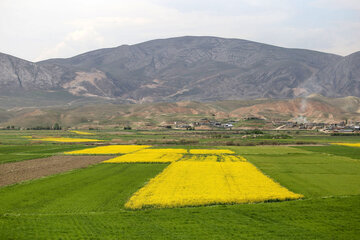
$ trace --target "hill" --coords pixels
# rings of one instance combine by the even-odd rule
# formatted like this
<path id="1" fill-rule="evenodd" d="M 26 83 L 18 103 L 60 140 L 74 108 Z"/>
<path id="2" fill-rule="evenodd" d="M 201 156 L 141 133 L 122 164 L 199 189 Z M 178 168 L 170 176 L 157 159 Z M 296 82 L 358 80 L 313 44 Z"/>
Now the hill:
<path id="1" fill-rule="evenodd" d="M 355 121 L 360 121 L 360 98 L 353 97 L 339 98 L 329 98 L 319 95 L 312 95 L 307 98 L 300 98 L 283 100 L 268 99 L 246 100 L 233 100 L 210 102 L 193 102 L 189 101 L 134 104 L 130 104 L 94 103 L 85 105 L 56 107 L 48 108 L 15 108 L 4 110 L 0 110 L 0 127 L 13 126 L 30 128 L 39 126 L 50 127 L 57 122 L 65 127 L 94 128 L 101 128 L 131 126 L 138 129 L 151 129 L 169 124 L 195 122 L 205 118 L 213 121 L 232 120 L 240 120 L 250 117 L 255 117 L 265 119 L 269 121 L 279 120 L 284 121 L 298 121 L 297 119 L 306 117 L 308 121 L 315 122 L 336 123 L 347 119 Z"/>
<path id="2" fill-rule="evenodd" d="M 196 101 L 210 101 L 267 98 L 287 99 L 308 95 L 314 93 L 329 97 L 345 97 L 350 95 L 360 97 L 360 51 L 345 57 L 337 55 L 302 49 L 291 49 L 238 39 L 228 39 L 212 37 L 194 37 L 189 36 L 175 38 L 154 40 L 134 45 L 123 45 L 118 47 L 98 50 L 82 54 L 71 58 L 61 59 L 52 59 L 36 63 L 27 61 L 4 54 L 0 54 L 0 96 L 16 97 L 25 95 L 29 96 L 41 92 L 44 96 L 43 100 L 34 101 L 34 105 L 40 104 L 58 94 L 66 95 L 66 101 L 61 100 L 61 104 L 85 98 L 85 102 L 90 99 L 96 98 L 102 101 L 125 103 Z"/>

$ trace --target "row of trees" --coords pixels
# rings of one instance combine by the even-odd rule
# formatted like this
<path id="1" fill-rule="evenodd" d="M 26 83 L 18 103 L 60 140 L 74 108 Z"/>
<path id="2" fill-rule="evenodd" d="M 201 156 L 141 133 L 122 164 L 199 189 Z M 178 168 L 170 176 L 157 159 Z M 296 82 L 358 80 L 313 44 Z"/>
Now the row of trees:
<path id="1" fill-rule="evenodd" d="M 38 126 L 34 127 L 26 128 L 26 130 L 62 130 L 62 128 L 59 123 L 55 123 L 54 125 L 50 127 L 51 126 Z M 17 130 L 22 129 L 21 127 L 17 127 L 13 125 L 9 126 L 6 127 L 5 130 Z"/>

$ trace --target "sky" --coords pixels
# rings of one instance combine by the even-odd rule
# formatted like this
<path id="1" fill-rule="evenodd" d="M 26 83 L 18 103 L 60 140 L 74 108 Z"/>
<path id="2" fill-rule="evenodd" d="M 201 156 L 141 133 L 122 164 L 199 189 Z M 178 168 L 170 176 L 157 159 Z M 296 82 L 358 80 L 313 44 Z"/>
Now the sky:
<path id="1" fill-rule="evenodd" d="M 344 56 L 360 50 L 360 0 L 220 0 L 79 0 L 0 0 L 0 52 L 5 53 L 34 62 L 52 58 L 67 58 L 95 49 L 119 46 L 125 44 L 134 44 L 154 39 L 184 36 L 215 36 L 227 38 L 238 38 L 290 48 L 302 48 L 338 54 Z"/>

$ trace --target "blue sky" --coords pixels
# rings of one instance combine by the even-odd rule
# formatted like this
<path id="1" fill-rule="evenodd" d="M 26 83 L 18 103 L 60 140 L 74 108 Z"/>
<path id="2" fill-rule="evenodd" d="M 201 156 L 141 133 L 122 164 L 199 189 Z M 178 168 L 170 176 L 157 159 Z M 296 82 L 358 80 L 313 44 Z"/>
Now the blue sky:
<path id="1" fill-rule="evenodd" d="M 6 53 L 32 61 L 36 61 L 58 57 L 69 57 L 94 49 L 137 43 L 152 39 L 191 35 L 203 35 L 224 37 L 239 38 L 291 48 L 304 48 L 343 55 L 347 55 L 360 50 L 360 1 L 356 0 L 244 0 L 217 1 L 213 0 L 130 0 L 61 0 L 0 0 L 0 8 L 2 13 L 0 17 L 0 52 Z"/>

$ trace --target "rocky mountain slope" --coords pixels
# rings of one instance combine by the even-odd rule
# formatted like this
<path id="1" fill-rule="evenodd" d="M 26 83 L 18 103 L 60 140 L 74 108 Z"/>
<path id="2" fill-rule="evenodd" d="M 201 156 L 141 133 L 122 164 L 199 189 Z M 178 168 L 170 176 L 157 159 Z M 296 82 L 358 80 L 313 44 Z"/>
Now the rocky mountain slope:
<path id="1" fill-rule="evenodd" d="M 166 101 L 211 101 L 231 99 L 282 98 L 292 98 L 317 93 L 330 97 L 355 96 L 360 97 L 360 51 L 345 57 L 308 50 L 283 48 L 244 40 L 209 37 L 180 37 L 167 39 L 155 40 L 133 45 L 125 45 L 114 48 L 102 49 L 86 53 L 68 59 L 52 59 L 36 63 L 26 61 L 4 54 L 0 54 L 0 91 L 1 95 L 21 92 L 38 91 L 54 91 L 67 92 L 74 96 L 87 97 L 102 97 L 102 99 L 115 99 L 120 102 L 136 103 Z"/>

